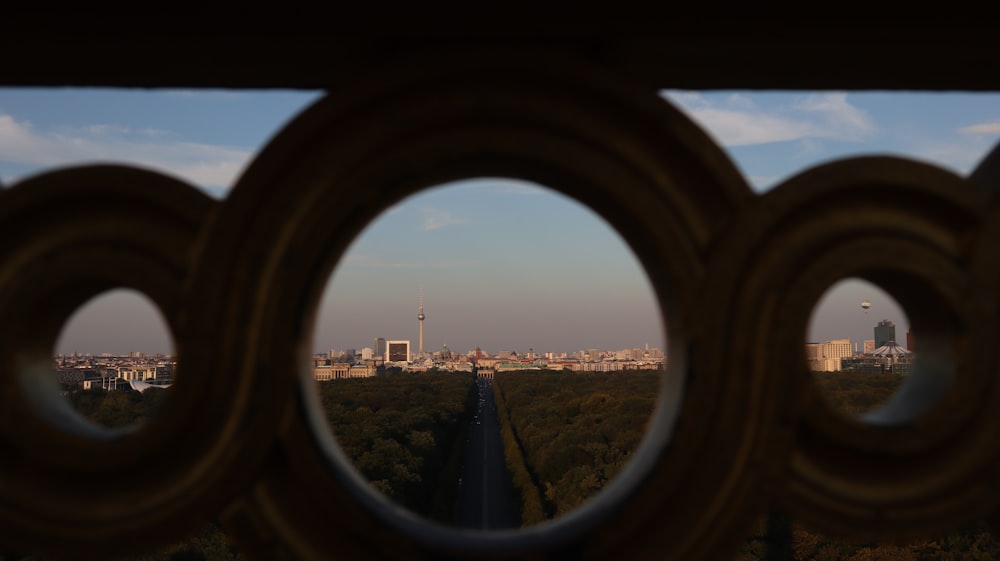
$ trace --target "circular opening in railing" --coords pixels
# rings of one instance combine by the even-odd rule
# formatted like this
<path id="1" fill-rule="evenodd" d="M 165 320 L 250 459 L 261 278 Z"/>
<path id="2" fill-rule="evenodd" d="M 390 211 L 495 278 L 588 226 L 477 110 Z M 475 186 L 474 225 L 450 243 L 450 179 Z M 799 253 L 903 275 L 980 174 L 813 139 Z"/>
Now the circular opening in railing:
<path id="1" fill-rule="evenodd" d="M 78 308 L 62 327 L 52 358 L 56 385 L 65 399 L 58 407 L 68 406 L 79 417 L 94 425 L 111 429 L 131 428 L 140 425 L 155 415 L 167 395 L 174 378 L 175 356 L 172 338 L 169 328 L 158 308 L 145 295 L 130 289 L 115 289 L 97 295 Z"/>
<path id="2" fill-rule="evenodd" d="M 314 329 L 312 373 L 330 431 L 358 474 L 376 490 L 420 517 L 448 526 L 481 530 L 514 529 L 556 519 L 579 507 L 607 487 L 636 454 L 658 401 L 666 363 L 664 325 L 656 298 L 641 265 L 620 236 L 586 206 L 535 184 L 505 179 L 473 179 L 447 184 L 409 197 L 374 220 L 349 247 L 326 286 Z"/>
<path id="3" fill-rule="evenodd" d="M 830 406 L 838 412 L 874 424 L 896 424 L 910 421 L 936 404 L 953 381 L 955 361 L 934 331 L 914 329 L 907 311 L 901 303 L 877 284 L 858 278 L 849 278 L 836 283 L 823 294 L 812 312 L 805 349 L 806 361 L 819 391 Z M 938 318 L 936 298 L 919 299 L 927 304 L 927 309 L 914 309 L 916 316 L 932 320 Z M 919 333 L 928 333 L 927 339 L 922 340 Z"/>

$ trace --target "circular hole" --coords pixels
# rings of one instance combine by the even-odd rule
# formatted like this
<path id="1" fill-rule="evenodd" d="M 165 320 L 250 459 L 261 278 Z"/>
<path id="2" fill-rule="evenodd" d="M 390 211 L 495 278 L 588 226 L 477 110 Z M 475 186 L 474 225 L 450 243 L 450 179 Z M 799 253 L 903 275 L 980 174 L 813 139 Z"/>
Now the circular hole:
<path id="1" fill-rule="evenodd" d="M 154 415 L 165 399 L 173 382 L 176 364 L 172 339 L 168 326 L 159 310 L 147 297 L 134 290 L 116 289 L 95 296 L 79 308 L 64 324 L 54 349 L 53 365 L 59 390 L 64 397 L 63 406 L 68 405 L 78 418 L 82 418 L 97 426 L 112 429 L 133 428 L 142 424 Z"/>
<path id="2" fill-rule="evenodd" d="M 664 324 L 655 295 L 637 259 L 614 230 L 582 204 L 534 184 L 506 179 L 481 179 L 453 183 L 414 195 L 380 215 L 353 242 L 332 275 L 318 309 L 311 369 L 327 424 L 344 455 L 369 485 L 408 510 L 443 525 L 481 530 L 513 529 L 560 518 L 597 496 L 635 457 L 659 398 L 662 374 L 666 367 Z"/>
<path id="3" fill-rule="evenodd" d="M 841 280 L 826 291 L 813 310 L 806 347 L 806 361 L 820 392 L 831 406 L 841 413 L 875 424 L 896 424 L 910 421 L 934 405 L 950 385 L 954 376 L 953 354 L 946 344 L 948 326 L 941 326 L 940 301 L 931 292 L 912 285 L 905 293 L 911 302 L 923 302 L 923 306 L 910 308 L 918 312 L 914 325 L 933 325 L 933 329 L 921 328 L 922 337 L 913 328 L 903 305 L 876 284 L 859 278 Z"/>

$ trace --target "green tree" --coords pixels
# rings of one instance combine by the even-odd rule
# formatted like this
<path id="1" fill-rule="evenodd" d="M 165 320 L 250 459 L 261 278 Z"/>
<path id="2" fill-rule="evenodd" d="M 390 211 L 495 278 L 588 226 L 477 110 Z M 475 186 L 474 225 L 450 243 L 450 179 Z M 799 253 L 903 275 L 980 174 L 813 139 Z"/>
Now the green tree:
<path id="1" fill-rule="evenodd" d="M 525 372 L 499 373 L 494 380 L 495 394 L 503 397 L 497 402 L 513 481 L 530 480 L 534 490 L 523 484 L 521 493 L 532 494 L 537 492 L 542 498 L 546 518 L 565 514 L 598 493 L 621 470 L 638 447 L 655 405 L 659 390 L 659 373 L 646 371 L 606 373 Z M 518 473 L 518 466 L 510 464 L 514 448 L 523 458 L 527 477 Z M 504 432 L 508 423 L 510 432 L 509 438 Z"/>

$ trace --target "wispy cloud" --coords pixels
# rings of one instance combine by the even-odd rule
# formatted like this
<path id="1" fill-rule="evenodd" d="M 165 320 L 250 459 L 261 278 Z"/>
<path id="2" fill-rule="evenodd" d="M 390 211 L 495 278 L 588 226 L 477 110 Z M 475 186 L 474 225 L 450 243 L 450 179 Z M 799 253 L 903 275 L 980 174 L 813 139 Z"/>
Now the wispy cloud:
<path id="1" fill-rule="evenodd" d="M 1000 135 L 1000 121 L 996 122 L 981 123 L 960 128 L 957 131 L 962 134 L 973 135 Z"/>
<path id="2" fill-rule="evenodd" d="M 677 105 L 703 127 L 723 145 L 736 146 L 759 144 L 815 138 L 823 138 L 850 141 L 862 140 L 875 131 L 875 125 L 864 111 L 850 104 L 846 93 L 838 92 L 804 95 L 795 99 L 791 104 L 772 108 L 761 108 L 748 95 L 734 94 L 720 100 L 710 99 L 701 94 L 690 92 L 663 92 L 663 96 Z"/>
<path id="3" fill-rule="evenodd" d="M 974 136 L 963 142 L 961 138 L 948 140 L 924 139 L 912 147 L 906 156 L 924 160 L 932 164 L 949 168 L 961 175 L 966 175 L 972 171 L 992 146 L 983 136 Z"/>
<path id="4" fill-rule="evenodd" d="M 169 131 L 150 129 L 134 129 L 112 124 L 94 124 L 86 127 L 40 130 L 28 121 L 18 121 L 10 115 L 0 114 L 0 161 L 26 166 L 57 166 L 104 162 L 111 162 L 143 166 L 181 177 L 198 186 L 217 189 L 230 187 L 252 155 L 249 151 L 237 148 L 171 140 Z"/>
<path id="5" fill-rule="evenodd" d="M 875 131 L 875 125 L 864 111 L 850 104 L 844 91 L 831 93 L 813 94 L 806 96 L 793 105 L 792 113 L 801 113 L 804 118 L 812 122 L 810 127 L 812 136 L 832 138 L 843 140 L 861 140 Z"/>
<path id="6" fill-rule="evenodd" d="M 469 222 L 467 218 L 456 215 L 446 210 L 432 207 L 423 207 L 417 210 L 421 218 L 420 230 L 425 231 L 432 231 L 452 226 L 465 224 Z"/>

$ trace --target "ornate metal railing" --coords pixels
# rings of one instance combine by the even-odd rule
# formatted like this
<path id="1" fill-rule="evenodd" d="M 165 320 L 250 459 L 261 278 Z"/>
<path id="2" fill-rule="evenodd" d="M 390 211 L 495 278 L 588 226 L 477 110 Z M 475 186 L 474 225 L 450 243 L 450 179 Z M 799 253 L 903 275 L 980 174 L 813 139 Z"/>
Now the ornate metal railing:
<path id="1" fill-rule="evenodd" d="M 724 559 L 732 556 L 761 512 L 775 507 L 823 532 L 860 538 L 904 539 L 991 517 L 999 504 L 1000 402 L 997 355 L 1000 220 L 987 185 L 994 174 L 988 160 L 971 179 L 913 160 L 885 157 L 855 158 L 807 169 L 764 195 L 755 195 L 719 146 L 650 87 L 569 57 L 529 52 L 516 54 L 417 57 L 390 64 L 332 91 L 286 126 L 258 155 L 224 200 L 214 202 L 189 185 L 155 173 L 113 164 L 53 170 L 0 191 L 0 546 L 49 555 L 96 558 L 132 553 L 178 539 L 208 520 L 218 517 L 248 557 L 264 559 L 567 558 Z M 548 524 L 511 532 L 469 532 L 433 525 L 399 509 L 368 489 L 348 467 L 322 420 L 307 366 L 314 316 L 325 282 L 348 245 L 373 218 L 408 195 L 450 179 L 506 175 L 540 183 L 588 205 L 622 234 L 645 269 L 667 322 L 669 364 L 660 405 L 639 455 L 609 489 L 576 513 Z M 164 411 L 138 430 L 121 432 L 88 428 L 67 412 L 49 371 L 54 340 L 69 315 L 90 297 L 115 286 L 136 289 L 157 304 L 171 328 L 178 354 L 178 377 Z M 867 279 L 888 291 L 904 306 L 921 341 L 921 364 L 895 402 L 870 421 L 845 418 L 818 398 L 801 351 L 809 315 L 826 288 L 849 276 Z"/>

